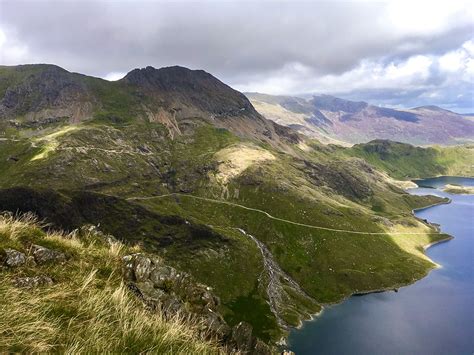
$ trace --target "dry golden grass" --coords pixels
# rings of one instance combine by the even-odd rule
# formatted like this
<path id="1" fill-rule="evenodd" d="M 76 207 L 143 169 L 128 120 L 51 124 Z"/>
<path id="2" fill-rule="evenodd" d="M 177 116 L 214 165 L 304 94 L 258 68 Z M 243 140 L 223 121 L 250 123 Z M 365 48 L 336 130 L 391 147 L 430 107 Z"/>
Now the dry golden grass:
<path id="1" fill-rule="evenodd" d="M 221 162 L 218 169 L 218 173 L 216 177 L 219 182 L 225 184 L 239 175 L 252 165 L 261 163 L 265 161 L 276 159 L 274 155 L 268 151 L 264 149 L 254 145 L 237 144 L 218 151 L 215 155 L 216 159 Z"/>
<path id="2" fill-rule="evenodd" d="M 35 215 L 30 213 L 26 213 L 21 215 L 16 215 L 9 213 L 4 213 L 0 215 L 0 235 L 4 235 L 4 237 L 13 240 L 17 240 L 19 236 L 28 232 L 33 229 L 40 227 L 39 221 Z"/>

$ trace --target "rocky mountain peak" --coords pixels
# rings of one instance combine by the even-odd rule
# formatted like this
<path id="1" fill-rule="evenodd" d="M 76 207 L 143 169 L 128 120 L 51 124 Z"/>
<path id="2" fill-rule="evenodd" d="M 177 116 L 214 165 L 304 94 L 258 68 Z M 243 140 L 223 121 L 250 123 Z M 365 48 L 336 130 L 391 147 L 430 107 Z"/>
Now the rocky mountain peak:
<path id="1" fill-rule="evenodd" d="M 225 84 L 210 74 L 202 70 L 193 70 L 179 66 L 166 67 L 158 69 L 149 66 L 141 69 L 135 69 L 128 73 L 121 81 L 132 85 L 137 86 L 138 90 L 155 97 L 158 97 L 165 101 L 170 102 L 178 106 L 193 107 L 198 109 L 203 112 L 208 112 L 212 114 L 229 116 L 258 115 L 249 101 L 244 95 Z"/>

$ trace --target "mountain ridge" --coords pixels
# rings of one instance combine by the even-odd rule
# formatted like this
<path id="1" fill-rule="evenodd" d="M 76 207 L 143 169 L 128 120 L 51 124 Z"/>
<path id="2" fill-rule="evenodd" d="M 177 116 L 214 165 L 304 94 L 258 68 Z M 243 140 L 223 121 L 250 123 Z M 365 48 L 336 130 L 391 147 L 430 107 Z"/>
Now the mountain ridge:
<path id="1" fill-rule="evenodd" d="M 177 122 L 199 118 L 217 127 L 228 129 L 238 135 L 252 137 L 276 146 L 284 147 L 283 141 L 289 140 L 298 141 L 297 134 L 266 119 L 257 112 L 246 97 L 203 70 L 192 70 L 178 66 L 156 69 L 150 66 L 145 68 L 131 70 L 123 79 L 113 82 L 76 73 L 72 73 L 58 66 L 49 64 L 38 65 L 4 66 L 0 67 L 0 78 L 4 82 L 0 87 L 0 124 L 5 129 L 13 125 L 39 126 L 62 122 L 77 123 L 87 120 L 92 120 L 114 124 L 126 124 L 132 121 L 140 120 L 160 122 L 166 126 L 171 137 L 182 133 Z"/>
<path id="2" fill-rule="evenodd" d="M 336 143 L 340 141 L 350 144 L 354 144 L 368 142 L 374 139 L 388 139 L 418 145 L 442 144 L 447 145 L 469 143 L 474 140 L 474 124 L 463 116 L 454 112 L 433 106 L 423 106 L 411 109 L 395 109 L 371 105 L 363 101 L 356 102 L 339 98 L 329 95 L 316 95 L 309 99 L 287 96 L 275 96 L 256 93 L 246 93 L 260 113 L 278 123 L 292 127 L 302 133 L 329 143 Z"/>

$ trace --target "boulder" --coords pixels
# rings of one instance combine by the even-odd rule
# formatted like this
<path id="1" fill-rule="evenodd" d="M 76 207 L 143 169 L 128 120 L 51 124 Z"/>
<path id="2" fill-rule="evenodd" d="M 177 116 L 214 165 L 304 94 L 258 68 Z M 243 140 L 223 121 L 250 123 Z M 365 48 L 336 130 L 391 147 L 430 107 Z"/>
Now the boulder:
<path id="1" fill-rule="evenodd" d="M 79 230 L 79 234 L 84 237 L 95 237 L 103 241 L 109 245 L 115 244 L 119 242 L 113 235 L 107 234 L 101 231 L 98 227 L 98 226 L 90 224 L 86 224 L 88 225 L 83 225 Z"/>
<path id="2" fill-rule="evenodd" d="M 129 255 L 123 257 L 123 270 L 125 278 L 131 281 L 137 282 L 141 282 L 145 281 L 149 279 L 152 268 L 152 260 L 144 255 L 139 253 L 135 254 Z"/>
<path id="3" fill-rule="evenodd" d="M 146 297 L 149 301 L 153 301 L 158 302 L 164 298 L 166 294 L 165 292 L 160 289 L 154 287 L 153 283 L 149 281 L 144 281 L 142 282 L 138 282 L 137 281 L 136 286 L 141 293 L 144 298 Z"/>
<path id="4" fill-rule="evenodd" d="M 253 349 L 252 334 L 252 330 L 253 330 L 251 325 L 245 322 L 240 322 L 232 328 L 231 338 L 233 343 L 238 351 L 245 352 L 249 352 Z"/>
<path id="5" fill-rule="evenodd" d="M 66 256 L 64 253 L 46 248 L 42 246 L 33 244 L 30 249 L 31 254 L 33 255 L 34 259 L 37 264 L 54 263 L 54 262 L 58 263 L 62 263 L 66 261 Z"/>
<path id="6" fill-rule="evenodd" d="M 27 258 L 25 254 L 13 249 L 6 249 L 4 250 L 5 254 L 5 257 L 4 264 L 8 266 L 9 267 L 15 267 L 23 265 L 27 262 Z"/>
<path id="7" fill-rule="evenodd" d="M 13 282 L 16 287 L 25 288 L 33 288 L 41 286 L 48 286 L 53 285 L 53 281 L 50 277 L 43 275 L 39 276 L 27 277 L 21 277 L 15 278 Z"/>
<path id="8" fill-rule="evenodd" d="M 167 288 L 171 288 L 174 280 L 176 279 L 177 272 L 174 268 L 167 266 L 162 266 L 158 265 L 151 271 L 150 276 L 150 281 L 157 287 L 165 289 Z"/>

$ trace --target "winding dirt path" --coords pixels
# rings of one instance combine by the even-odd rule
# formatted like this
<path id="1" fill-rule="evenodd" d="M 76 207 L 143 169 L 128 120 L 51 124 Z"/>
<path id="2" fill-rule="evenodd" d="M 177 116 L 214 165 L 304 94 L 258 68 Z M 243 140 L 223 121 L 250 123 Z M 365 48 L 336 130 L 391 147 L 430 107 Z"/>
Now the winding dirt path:
<path id="1" fill-rule="evenodd" d="M 367 232 L 338 229 L 326 227 L 311 225 L 303 223 L 291 221 L 270 215 L 268 212 L 258 209 L 249 207 L 235 203 L 227 201 L 208 198 L 186 194 L 178 193 L 171 193 L 157 196 L 141 197 L 131 197 L 126 200 L 148 200 L 164 198 L 174 196 L 178 196 L 191 198 L 208 202 L 228 205 L 263 214 L 270 219 L 290 224 L 309 228 L 334 232 L 341 233 L 364 235 L 437 235 L 443 233 L 437 232 Z"/>

